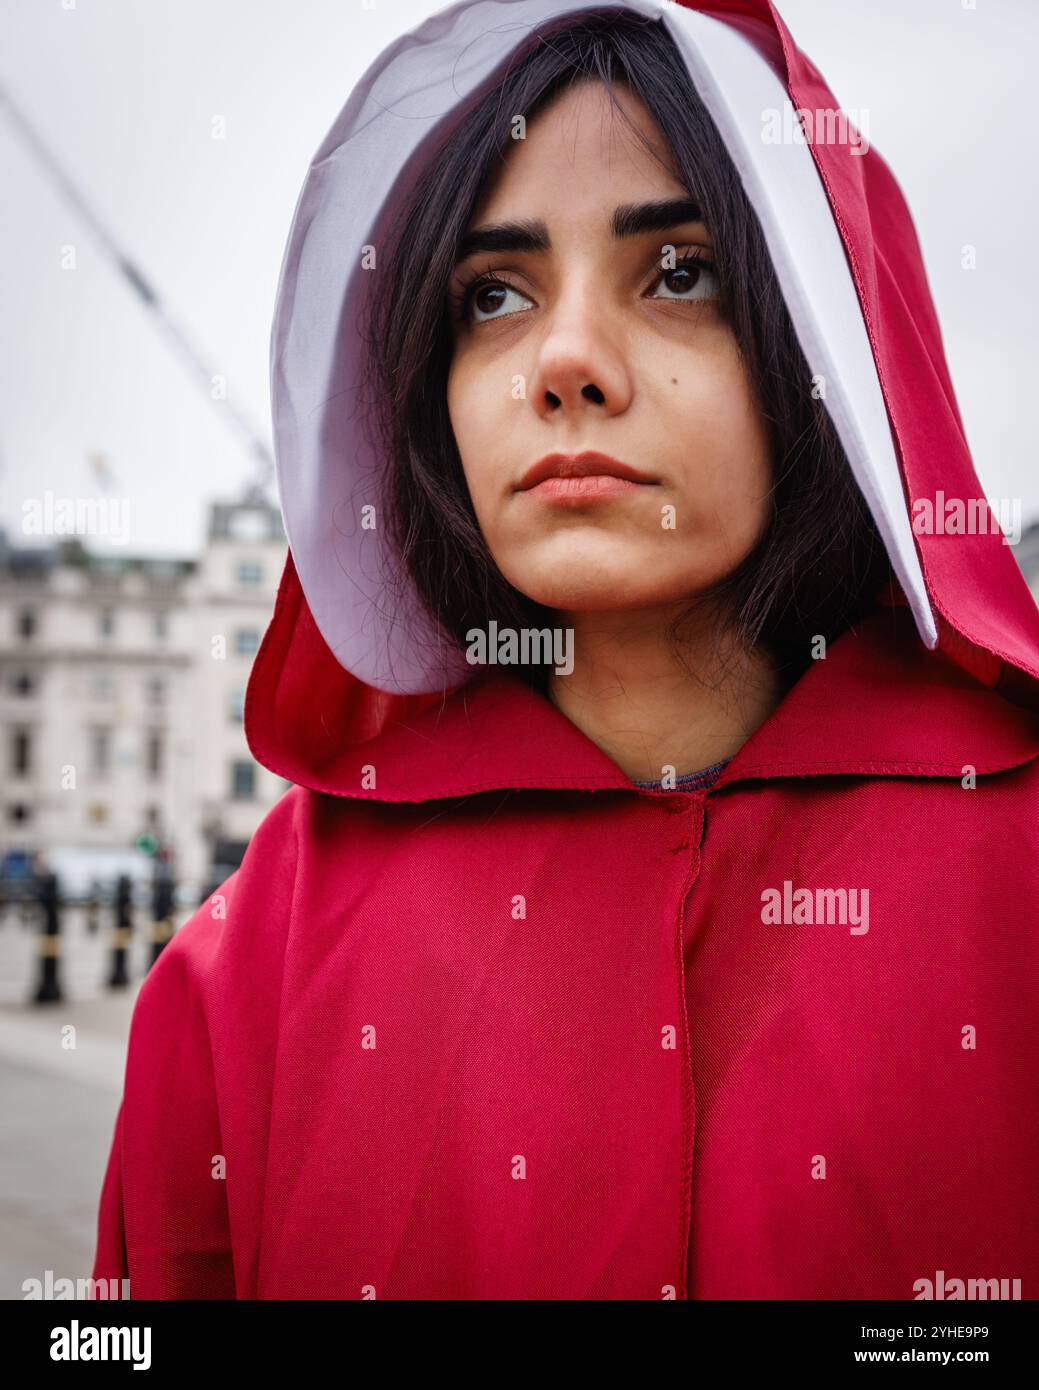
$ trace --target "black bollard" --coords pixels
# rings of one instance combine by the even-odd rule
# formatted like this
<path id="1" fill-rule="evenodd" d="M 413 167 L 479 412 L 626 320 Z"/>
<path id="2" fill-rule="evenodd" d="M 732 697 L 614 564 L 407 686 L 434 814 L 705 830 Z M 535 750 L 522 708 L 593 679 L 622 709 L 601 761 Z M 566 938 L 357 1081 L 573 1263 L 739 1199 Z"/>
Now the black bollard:
<path id="1" fill-rule="evenodd" d="M 98 933 L 101 898 L 100 885 L 96 879 L 91 882 L 90 894 L 86 902 L 86 927 L 90 936 L 95 937 Z"/>
<path id="2" fill-rule="evenodd" d="M 112 952 L 110 973 L 107 982 L 107 988 L 120 988 L 129 985 L 128 959 L 132 930 L 132 881 L 128 875 L 122 873 L 117 880 L 114 904 L 115 920 L 111 937 Z"/>
<path id="3" fill-rule="evenodd" d="M 152 951 L 150 964 L 154 964 L 174 932 L 173 912 L 175 899 L 174 882 L 169 866 L 160 860 L 156 866 L 156 873 L 153 881 L 152 904 Z"/>
<path id="4" fill-rule="evenodd" d="M 63 1002 L 59 968 L 60 964 L 60 925 L 57 874 L 52 871 L 46 871 L 37 878 L 38 901 L 41 915 L 41 929 L 39 939 L 39 961 L 38 984 L 32 1000 L 37 1004 Z"/>

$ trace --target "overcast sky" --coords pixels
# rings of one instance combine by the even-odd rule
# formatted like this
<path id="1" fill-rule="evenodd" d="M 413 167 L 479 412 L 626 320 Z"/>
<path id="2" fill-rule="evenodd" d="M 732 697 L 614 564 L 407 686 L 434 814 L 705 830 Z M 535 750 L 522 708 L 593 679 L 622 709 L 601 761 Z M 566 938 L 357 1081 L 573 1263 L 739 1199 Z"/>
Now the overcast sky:
<path id="1" fill-rule="evenodd" d="M 362 71 L 388 42 L 443 6 L 427 0 L 283 0 L 63 0 L 1 0 L 0 81 L 75 178 L 87 197 L 262 433 L 269 440 L 268 341 L 277 277 L 291 216 L 310 159 Z M 1025 519 L 1039 516 L 1036 228 L 1039 218 L 1031 119 L 1039 54 L 1039 5 L 1030 0 L 890 0 L 779 0 L 780 12 L 845 109 L 869 111 L 869 138 L 893 168 L 914 213 L 976 465 L 990 497 L 1022 498 Z M 208 498 L 235 495 L 253 474 L 253 460 L 0 111 L 0 159 L 3 169 L 0 247 L 0 522 L 18 544 L 25 497 L 103 495 L 89 457 L 103 454 L 110 472 L 109 493 L 133 499 L 132 551 L 190 555 L 201 545 Z M 977 270 L 961 270 L 961 246 L 977 247 Z M 76 247 L 76 271 L 62 270 L 62 247 Z M 211 138 L 213 117 L 226 120 L 226 140 Z"/>

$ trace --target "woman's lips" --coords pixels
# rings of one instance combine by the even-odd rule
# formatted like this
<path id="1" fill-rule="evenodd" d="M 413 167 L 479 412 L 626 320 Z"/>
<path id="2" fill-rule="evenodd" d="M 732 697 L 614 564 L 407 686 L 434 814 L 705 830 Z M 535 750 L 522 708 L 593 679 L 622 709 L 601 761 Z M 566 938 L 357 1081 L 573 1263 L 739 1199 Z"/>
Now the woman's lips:
<path id="1" fill-rule="evenodd" d="M 657 485 L 653 483 L 642 483 L 608 474 L 584 474 L 573 476 L 553 476 L 526 490 L 525 495 L 547 501 L 558 502 L 583 502 L 609 499 Z"/>

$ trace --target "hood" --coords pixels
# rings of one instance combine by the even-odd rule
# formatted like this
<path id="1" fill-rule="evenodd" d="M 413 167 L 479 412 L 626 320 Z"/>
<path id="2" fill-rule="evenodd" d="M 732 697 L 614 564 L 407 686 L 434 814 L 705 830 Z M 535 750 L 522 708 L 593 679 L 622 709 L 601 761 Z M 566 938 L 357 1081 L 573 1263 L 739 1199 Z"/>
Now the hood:
<path id="1" fill-rule="evenodd" d="M 361 250 L 446 132 L 491 85 L 533 29 L 588 9 L 632 10 L 667 25 L 732 156 L 763 230 L 792 321 L 811 371 L 827 380 L 826 405 L 885 545 L 907 612 L 878 622 L 914 645 L 906 669 L 933 651 L 950 686 L 969 695 L 972 682 L 999 689 L 1021 705 L 1039 708 L 1039 614 L 1011 551 L 995 528 L 955 537 L 912 521 L 941 511 L 947 498 L 966 506 L 983 501 L 954 395 L 915 230 L 900 188 L 876 149 L 859 141 L 767 141 L 762 134 L 764 112 L 836 112 L 839 105 L 768 0 L 714 0 L 707 6 L 640 0 L 580 6 L 553 0 L 461 0 L 392 43 L 362 76 L 310 164 L 294 215 L 279 281 L 271 341 L 271 387 L 278 488 L 289 548 L 275 611 L 251 673 L 244 717 L 250 748 L 259 762 L 295 782 L 348 795 L 358 786 L 354 763 L 333 777 L 343 751 L 433 718 L 450 702 L 466 711 L 477 698 L 550 729 L 584 767 L 582 786 L 629 785 L 621 772 L 542 697 L 467 665 L 463 650 L 432 628 L 412 587 L 360 523 L 362 505 L 380 497 L 385 468 L 357 417 L 363 343 Z M 820 696 L 821 673 L 813 668 L 779 707 Z M 858 652 L 817 664 L 832 682 L 860 667 Z M 453 778 L 410 785 L 412 797 L 459 790 Z M 866 762 L 886 766 L 891 750 L 874 746 Z M 503 785 L 524 785 L 523 766 L 513 766 Z M 537 785 L 561 785 L 557 777 L 532 772 Z M 838 639 L 832 654 L 852 646 L 855 634 Z"/>

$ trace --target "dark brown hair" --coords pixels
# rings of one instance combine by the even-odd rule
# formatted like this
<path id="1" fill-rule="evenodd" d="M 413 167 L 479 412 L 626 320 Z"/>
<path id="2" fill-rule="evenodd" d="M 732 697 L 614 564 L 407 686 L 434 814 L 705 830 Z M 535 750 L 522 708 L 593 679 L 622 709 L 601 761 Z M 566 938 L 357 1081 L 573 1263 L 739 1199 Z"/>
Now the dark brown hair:
<path id="1" fill-rule="evenodd" d="M 789 681 L 808 666 L 814 636 L 832 640 L 867 608 L 889 575 L 886 553 L 823 402 L 813 396 L 809 371 L 779 287 L 763 234 L 726 147 L 688 75 L 679 52 L 663 24 L 627 10 L 590 11 L 545 26 L 528 37 L 492 87 L 484 91 L 441 136 L 437 150 L 395 207 L 377 272 L 369 276 L 367 387 L 372 426 L 389 465 L 389 536 L 432 617 L 462 645 L 470 628 L 486 629 L 489 619 L 514 628 L 550 626 L 550 615 L 507 582 L 495 564 L 476 520 L 448 414 L 446 384 L 454 344 L 444 302 L 457 250 L 486 180 L 509 154 L 514 116 L 531 117 L 571 83 L 591 79 L 625 84 L 656 120 L 678 171 L 711 234 L 722 305 L 759 400 L 771 439 L 774 476 L 770 515 L 759 544 L 739 567 L 687 611 L 698 611 L 706 596 L 740 645 L 763 643 Z M 517 671 L 535 685 L 543 685 L 543 670 Z M 670 633 L 680 655 L 682 617 Z"/>

